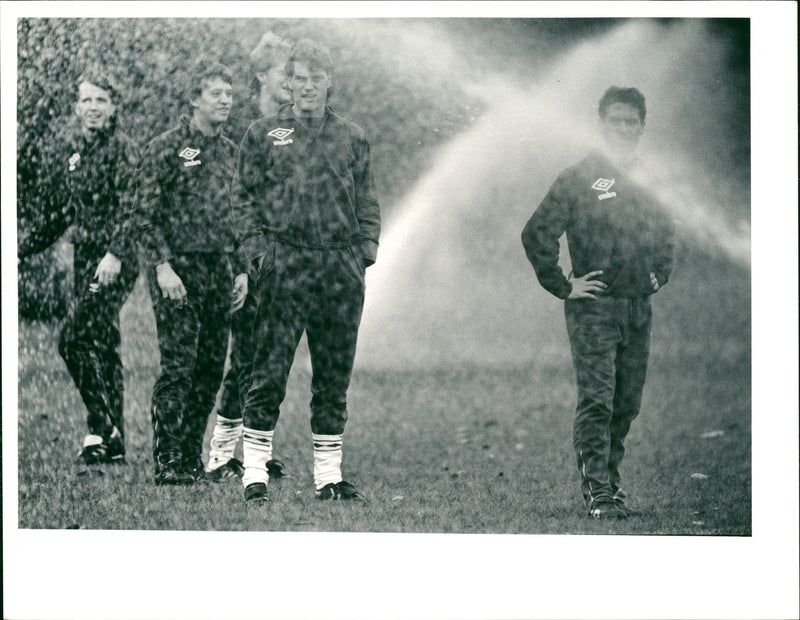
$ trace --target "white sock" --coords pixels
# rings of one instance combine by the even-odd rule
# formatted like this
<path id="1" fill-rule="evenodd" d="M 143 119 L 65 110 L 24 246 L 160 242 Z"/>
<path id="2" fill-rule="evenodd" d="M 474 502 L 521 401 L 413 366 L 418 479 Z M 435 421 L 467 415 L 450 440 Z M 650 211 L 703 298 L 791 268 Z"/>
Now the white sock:
<path id="1" fill-rule="evenodd" d="M 227 419 L 218 414 L 216 418 L 216 422 L 210 444 L 208 471 L 212 471 L 220 467 L 229 461 L 234 455 L 237 442 L 242 433 L 243 423 L 243 419 Z"/>
<path id="2" fill-rule="evenodd" d="M 89 434 L 84 437 L 83 445 L 83 449 L 91 446 L 100 445 L 104 442 L 102 436 Z"/>
<path id="3" fill-rule="evenodd" d="M 342 479 L 341 471 L 342 453 L 342 443 L 343 435 L 322 435 L 312 433 L 313 444 L 314 448 L 314 482 L 316 490 L 320 490 L 325 485 L 331 483 L 339 483 Z"/>
<path id="4" fill-rule="evenodd" d="M 243 427 L 243 436 L 244 472 L 242 480 L 244 488 L 252 483 L 259 482 L 268 483 L 268 476 L 266 465 L 267 461 L 271 459 L 272 453 L 272 443 L 274 431 L 261 431 L 245 427 Z"/>

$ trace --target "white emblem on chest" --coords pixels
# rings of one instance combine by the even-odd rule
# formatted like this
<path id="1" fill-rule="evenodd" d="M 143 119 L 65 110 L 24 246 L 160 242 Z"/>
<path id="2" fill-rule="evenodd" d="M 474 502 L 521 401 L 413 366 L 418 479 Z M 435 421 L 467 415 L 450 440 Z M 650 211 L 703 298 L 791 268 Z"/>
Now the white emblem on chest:
<path id="1" fill-rule="evenodd" d="M 187 160 L 183 163 L 184 167 L 189 167 L 202 164 L 202 161 L 193 159 L 200 153 L 200 150 L 195 148 L 187 147 L 180 151 L 178 156 Z"/>
<path id="2" fill-rule="evenodd" d="M 604 200 L 610 198 L 616 197 L 616 192 L 609 191 L 615 183 L 615 179 L 607 179 L 600 177 L 592 184 L 591 189 L 595 190 L 599 192 L 604 192 L 597 195 L 598 200 Z"/>
<path id="3" fill-rule="evenodd" d="M 69 171 L 73 171 L 75 170 L 77 165 L 80 160 L 80 154 L 76 152 L 70 157 L 68 161 L 69 167 Z"/>
<path id="4" fill-rule="evenodd" d="M 266 135 L 278 139 L 273 142 L 274 145 L 279 146 L 287 145 L 293 143 L 293 139 L 287 137 L 294 133 L 294 128 L 283 128 L 279 127 L 272 130 Z"/>

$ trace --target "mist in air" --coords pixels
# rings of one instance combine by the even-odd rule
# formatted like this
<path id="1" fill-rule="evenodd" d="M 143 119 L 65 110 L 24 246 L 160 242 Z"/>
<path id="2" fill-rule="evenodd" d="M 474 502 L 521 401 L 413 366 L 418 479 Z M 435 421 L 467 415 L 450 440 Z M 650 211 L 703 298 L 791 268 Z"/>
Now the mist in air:
<path id="1" fill-rule="evenodd" d="M 226 131 L 237 141 L 258 113 L 248 95 L 246 57 L 267 29 L 295 38 L 312 37 L 330 45 L 335 65 L 334 110 L 362 125 L 369 137 L 384 221 L 377 263 L 367 271 L 367 292 L 356 364 L 365 368 L 405 368 L 423 365 L 519 365 L 535 359 L 569 363 L 561 303 L 541 288 L 519 242 L 522 228 L 560 171 L 582 158 L 598 141 L 597 102 L 608 85 L 637 86 L 647 97 L 648 117 L 639 152 L 648 165 L 644 183 L 674 215 L 680 239 L 673 282 L 656 296 L 656 309 L 669 307 L 670 316 L 691 316 L 699 302 L 679 286 L 693 279 L 686 270 L 711 258 L 749 276 L 750 244 L 749 108 L 746 51 L 735 46 L 744 40 L 729 34 L 747 24 L 739 19 L 734 26 L 724 20 L 464 19 L 124 20 L 21 20 L 18 88 L 20 137 L 18 189 L 24 196 L 36 174 L 37 153 L 51 142 L 42 128 L 56 129 L 72 115 L 71 81 L 92 58 L 115 68 L 127 98 L 121 114 L 122 127 L 141 144 L 173 126 L 182 106 L 180 79 L 196 40 L 213 41 L 212 50 L 237 71 L 240 99 Z M 152 312 L 141 286 L 123 310 L 122 324 L 148 336 L 130 350 L 154 347 Z M 21 280 L 28 310 L 42 307 L 42 290 L 58 301 L 66 297 L 60 287 L 36 285 L 50 270 L 47 256 L 40 256 Z M 54 262 L 67 264 L 70 256 L 55 251 Z"/>
<path id="2" fill-rule="evenodd" d="M 431 65 L 420 68 L 433 80 L 459 78 L 466 96 L 481 98 L 486 110 L 471 127 L 439 150 L 428 171 L 392 209 L 383 231 L 378 263 L 368 271 L 368 291 L 360 339 L 359 362 L 371 366 L 463 362 L 514 364 L 538 356 L 566 356 L 561 305 L 538 285 L 519 241 L 520 231 L 560 171 L 583 157 L 598 141 L 597 102 L 608 85 L 636 86 L 647 96 L 648 121 L 639 152 L 647 164 L 645 177 L 639 178 L 673 214 L 681 240 L 748 270 L 750 253 L 748 161 L 743 161 L 724 178 L 714 166 L 715 157 L 730 150 L 730 128 L 725 126 L 723 111 L 740 104 L 725 87 L 724 46 L 711 45 L 701 21 L 686 20 L 666 25 L 649 21 L 629 21 L 605 34 L 584 40 L 543 66 L 537 66 L 524 78 L 507 63 L 475 75 L 472 59 L 455 54 L 442 33 L 418 32 L 415 50 L 437 49 Z M 436 62 L 459 57 L 460 63 Z M 463 76 L 453 75 L 463 66 Z"/>

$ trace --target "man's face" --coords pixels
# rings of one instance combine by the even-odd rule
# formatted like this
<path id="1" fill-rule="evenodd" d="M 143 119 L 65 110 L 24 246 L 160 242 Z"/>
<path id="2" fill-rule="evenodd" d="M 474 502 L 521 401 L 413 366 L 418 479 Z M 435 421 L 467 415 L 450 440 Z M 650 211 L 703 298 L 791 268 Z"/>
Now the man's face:
<path id="1" fill-rule="evenodd" d="M 297 62 L 294 65 L 294 73 L 289 82 L 295 108 L 306 115 L 320 115 L 324 112 L 324 108 L 327 101 L 328 90 L 331 85 L 331 77 L 321 68 L 310 69 L 305 63 Z"/>
<path id="2" fill-rule="evenodd" d="M 631 155 L 635 150 L 645 127 L 640 119 L 639 112 L 637 108 L 629 104 L 617 102 L 609 106 L 605 115 L 601 120 L 601 130 L 607 146 L 615 153 L 621 155 Z"/>
<path id="3" fill-rule="evenodd" d="M 102 129 L 107 126 L 116 109 L 113 103 L 109 92 L 89 82 L 84 81 L 79 86 L 78 98 L 75 108 L 75 112 L 80 122 L 83 133 L 88 134 Z"/>
<path id="4" fill-rule="evenodd" d="M 287 103 L 292 100 L 292 94 L 288 87 L 288 77 L 285 71 L 285 61 L 282 60 L 274 65 L 269 71 L 258 73 L 257 76 L 262 88 L 266 90 L 272 100 L 280 104 Z"/>
<path id="5" fill-rule="evenodd" d="M 203 81 L 203 87 L 200 95 L 191 101 L 195 114 L 202 120 L 213 126 L 223 123 L 227 120 L 232 106 L 233 96 L 231 84 L 219 77 L 214 77 Z"/>

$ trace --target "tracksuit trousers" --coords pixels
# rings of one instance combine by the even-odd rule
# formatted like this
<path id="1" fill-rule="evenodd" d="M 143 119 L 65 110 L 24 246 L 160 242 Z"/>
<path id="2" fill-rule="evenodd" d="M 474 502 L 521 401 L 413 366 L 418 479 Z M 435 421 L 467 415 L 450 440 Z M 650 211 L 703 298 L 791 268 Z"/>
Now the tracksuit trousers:
<path id="1" fill-rule="evenodd" d="M 160 353 L 160 374 L 154 386 L 152 401 L 152 417 L 154 436 L 153 454 L 157 473 L 166 463 L 195 464 L 200 461 L 205 430 L 222 378 L 229 336 L 232 281 L 230 264 L 227 254 L 211 252 L 178 253 L 169 263 L 181 279 L 188 296 L 185 303 L 163 297 L 153 267 L 148 270 L 150 293 L 155 315 Z"/>
<path id="2" fill-rule="evenodd" d="M 587 505 L 598 499 L 610 499 L 619 490 L 620 480 L 619 468 L 625 452 L 624 442 L 632 422 L 639 413 L 646 374 L 650 347 L 652 318 L 650 297 L 629 298 L 601 297 L 594 299 L 565 300 L 565 317 L 577 381 L 577 405 L 574 423 L 573 443 L 582 480 L 582 492 Z"/>
<path id="3" fill-rule="evenodd" d="M 312 367 L 311 429 L 314 434 L 339 435 L 343 433 L 347 417 L 346 397 L 352 373 L 365 290 L 365 266 L 352 247 L 315 249 L 294 246 L 275 240 L 261 263 L 256 279 L 257 304 L 253 338 L 253 363 L 247 392 L 244 401 L 244 427 L 262 431 L 272 431 L 276 426 L 296 348 L 304 331 L 306 332 Z"/>
<path id="4" fill-rule="evenodd" d="M 115 282 L 108 286 L 99 287 L 96 292 L 91 292 L 90 285 L 95 282 L 94 273 L 104 253 L 88 252 L 76 245 L 75 252 L 75 304 L 61 332 L 58 349 L 79 392 L 88 412 L 87 423 L 89 432 L 108 440 L 115 427 L 124 440 L 123 397 L 123 368 L 119 350 L 121 340 L 119 318 L 120 310 L 134 286 L 138 272 L 137 257 L 123 258 L 120 274 Z"/>

